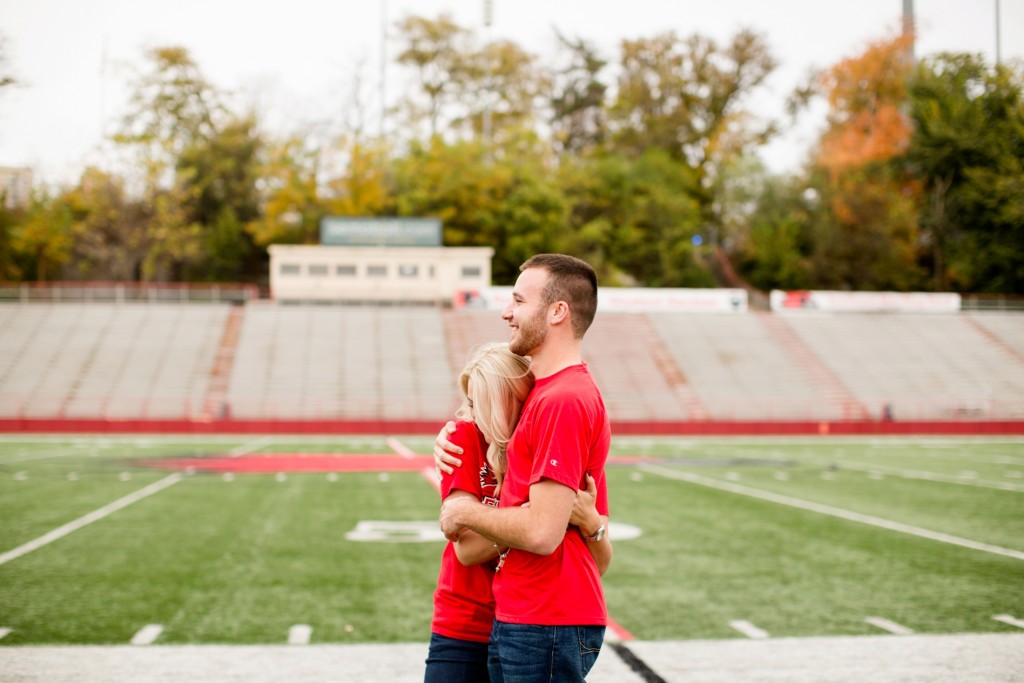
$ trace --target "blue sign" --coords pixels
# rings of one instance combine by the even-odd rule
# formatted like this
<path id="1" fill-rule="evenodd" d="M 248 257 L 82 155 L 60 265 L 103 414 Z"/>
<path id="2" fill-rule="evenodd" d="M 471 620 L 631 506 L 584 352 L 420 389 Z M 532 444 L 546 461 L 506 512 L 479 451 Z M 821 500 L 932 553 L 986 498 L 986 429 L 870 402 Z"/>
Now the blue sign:
<path id="1" fill-rule="evenodd" d="M 348 217 L 326 216 L 321 219 L 320 230 L 321 244 L 341 246 L 393 246 L 438 247 L 443 245 L 441 220 L 436 218 L 362 217 Z"/>

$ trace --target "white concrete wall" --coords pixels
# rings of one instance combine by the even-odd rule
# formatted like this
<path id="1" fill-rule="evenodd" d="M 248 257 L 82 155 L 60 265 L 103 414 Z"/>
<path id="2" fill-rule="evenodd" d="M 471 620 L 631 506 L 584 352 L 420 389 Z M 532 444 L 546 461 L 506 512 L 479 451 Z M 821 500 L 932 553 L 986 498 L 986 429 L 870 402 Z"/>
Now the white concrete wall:
<path id="1" fill-rule="evenodd" d="M 453 302 L 461 291 L 478 291 L 491 285 L 491 247 L 367 247 L 307 245 L 270 245 L 270 294 L 277 301 L 338 301 Z"/>

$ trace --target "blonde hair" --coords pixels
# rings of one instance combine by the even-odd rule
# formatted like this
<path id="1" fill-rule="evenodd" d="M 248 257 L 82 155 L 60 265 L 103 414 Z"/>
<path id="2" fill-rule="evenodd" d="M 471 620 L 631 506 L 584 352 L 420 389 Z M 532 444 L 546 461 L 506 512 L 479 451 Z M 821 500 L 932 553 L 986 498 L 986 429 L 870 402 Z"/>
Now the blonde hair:
<path id="1" fill-rule="evenodd" d="M 464 400 L 456 412 L 456 418 L 474 422 L 488 443 L 487 462 L 495 474 L 500 489 L 507 463 L 506 448 L 518 421 L 522 406 L 534 384 L 534 379 L 529 367 L 529 360 L 510 351 L 508 343 L 488 343 L 474 349 L 459 377 L 459 385 L 462 391 Z M 474 399 L 469 401 L 469 385 L 472 380 Z"/>

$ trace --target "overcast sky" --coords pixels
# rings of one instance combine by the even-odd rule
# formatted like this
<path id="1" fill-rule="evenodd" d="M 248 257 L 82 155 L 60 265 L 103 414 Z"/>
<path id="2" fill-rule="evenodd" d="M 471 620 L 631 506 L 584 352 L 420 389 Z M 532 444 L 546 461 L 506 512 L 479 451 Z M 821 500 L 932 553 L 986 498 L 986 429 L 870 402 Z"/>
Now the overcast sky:
<path id="1" fill-rule="evenodd" d="M 812 67 L 826 67 L 898 29 L 904 0 L 776 0 L 492 0 L 492 27 L 483 27 L 484 0 L 292 0 L 275 3 L 244 0 L 0 0 L 0 33 L 6 40 L 7 69 L 21 84 L 0 90 L 0 166 L 29 166 L 46 182 L 74 182 L 85 164 L 102 162 L 100 143 L 124 110 L 126 86 L 146 47 L 178 44 L 188 49 L 206 77 L 219 88 L 234 93 L 239 104 L 254 105 L 268 126 L 280 132 L 339 115 L 350 95 L 356 72 L 363 75 L 367 105 L 377 108 L 382 44 L 392 61 L 398 46 L 383 42 L 385 16 L 390 24 L 409 14 L 434 18 L 444 11 L 485 37 L 510 39 L 540 57 L 554 54 L 554 30 L 590 41 L 614 64 L 619 40 L 653 36 L 671 30 L 682 36 L 700 32 L 724 43 L 742 27 L 762 32 L 780 65 L 759 102 L 759 112 L 779 117 L 786 96 Z M 1000 8 L 1001 58 L 1024 59 L 1024 0 L 913 0 L 918 29 L 917 56 L 948 50 L 981 53 L 992 63 L 996 54 L 996 6 Z M 803 125 L 769 146 L 762 154 L 771 170 L 792 171 L 801 162 L 820 122 L 820 111 L 807 117 Z M 389 101 L 401 86 L 391 69 L 383 82 Z"/>

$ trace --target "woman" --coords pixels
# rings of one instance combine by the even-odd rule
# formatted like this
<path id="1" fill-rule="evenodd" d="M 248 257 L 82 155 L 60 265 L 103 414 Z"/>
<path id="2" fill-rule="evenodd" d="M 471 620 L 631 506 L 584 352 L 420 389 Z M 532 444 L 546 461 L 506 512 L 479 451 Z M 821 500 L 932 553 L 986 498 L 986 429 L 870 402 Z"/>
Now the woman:
<path id="1" fill-rule="evenodd" d="M 509 351 L 507 343 L 490 343 L 477 348 L 466 364 L 458 380 L 464 399 L 456 414 L 455 432 L 448 439 L 463 449 L 462 467 L 454 468 L 453 474 L 442 474 L 440 487 L 442 500 L 450 496 L 471 496 L 484 504 L 496 506 L 506 465 L 505 449 L 518 421 L 521 408 L 534 383 L 528 360 Z M 474 532 L 465 530 L 457 541 L 448 543 L 444 550 L 434 600 L 434 611 L 425 677 L 425 683 L 488 681 L 487 656 L 489 638 L 494 618 L 494 605 L 491 583 L 500 553 L 507 550 Z M 605 523 L 595 510 L 596 488 L 588 475 L 587 491 L 579 492 L 570 522 L 587 530 Z M 589 544 L 602 574 L 610 561 L 611 546 L 606 542 Z"/>

